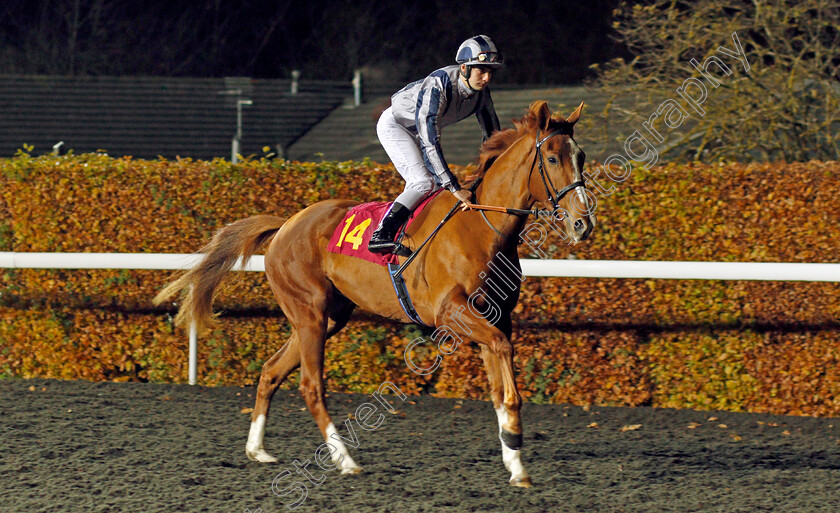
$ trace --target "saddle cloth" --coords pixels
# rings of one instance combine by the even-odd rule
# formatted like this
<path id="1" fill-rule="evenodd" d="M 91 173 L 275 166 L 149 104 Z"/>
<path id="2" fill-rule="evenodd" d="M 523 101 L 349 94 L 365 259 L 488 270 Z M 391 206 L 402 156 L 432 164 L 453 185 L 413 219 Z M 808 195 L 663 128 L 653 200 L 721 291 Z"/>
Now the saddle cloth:
<path id="1" fill-rule="evenodd" d="M 390 207 L 393 202 L 372 202 L 358 205 L 350 209 L 336 228 L 328 244 L 328 251 L 355 257 L 384 266 L 399 263 L 398 257 L 393 254 L 373 254 L 367 249 L 371 236 Z M 416 207 L 406 223 L 406 227 L 410 227 L 413 221 L 440 191 L 438 191 L 424 200 Z"/>

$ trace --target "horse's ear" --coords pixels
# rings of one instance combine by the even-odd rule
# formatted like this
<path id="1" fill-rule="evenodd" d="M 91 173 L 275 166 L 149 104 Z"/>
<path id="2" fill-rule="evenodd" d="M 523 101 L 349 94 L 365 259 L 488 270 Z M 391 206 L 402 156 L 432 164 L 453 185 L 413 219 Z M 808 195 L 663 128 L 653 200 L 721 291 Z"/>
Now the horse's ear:
<path id="1" fill-rule="evenodd" d="M 551 119 L 551 114 L 546 101 L 539 100 L 532 103 L 529 108 L 529 112 L 535 117 L 537 127 L 541 130 L 547 130 Z"/>
<path id="2" fill-rule="evenodd" d="M 583 108 L 585 104 L 582 101 L 579 106 L 570 114 L 566 120 L 566 122 L 572 124 L 576 123 L 579 119 Z"/>

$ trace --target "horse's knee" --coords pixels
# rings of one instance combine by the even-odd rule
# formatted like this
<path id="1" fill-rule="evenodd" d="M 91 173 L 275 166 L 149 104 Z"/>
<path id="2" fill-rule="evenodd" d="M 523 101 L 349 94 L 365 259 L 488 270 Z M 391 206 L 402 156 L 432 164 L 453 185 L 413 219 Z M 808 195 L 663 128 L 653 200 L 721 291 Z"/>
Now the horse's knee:
<path id="1" fill-rule="evenodd" d="M 320 384 L 306 378 L 302 378 L 299 387 L 299 392 L 307 404 L 308 405 L 314 404 L 321 400 L 322 394 Z"/>
<path id="2" fill-rule="evenodd" d="M 258 389 L 258 393 L 272 395 L 278 386 L 279 385 L 277 375 L 273 371 L 269 361 L 263 364 L 257 387 Z"/>
<path id="3" fill-rule="evenodd" d="M 273 365 L 274 363 L 271 359 L 263 363 L 259 380 L 259 384 L 268 383 L 274 381 L 273 370 Z"/>
<path id="4" fill-rule="evenodd" d="M 490 350 L 503 361 L 507 361 L 513 357 L 513 346 L 507 338 L 501 337 L 495 337 L 489 345 Z"/>

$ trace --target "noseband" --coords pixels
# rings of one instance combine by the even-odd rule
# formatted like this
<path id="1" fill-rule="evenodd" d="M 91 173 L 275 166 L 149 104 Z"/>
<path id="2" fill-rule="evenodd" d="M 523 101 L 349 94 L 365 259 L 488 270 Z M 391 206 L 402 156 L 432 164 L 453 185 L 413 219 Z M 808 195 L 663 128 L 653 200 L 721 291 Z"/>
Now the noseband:
<path id="1" fill-rule="evenodd" d="M 585 179 L 583 179 L 572 182 L 562 189 L 558 191 L 545 170 L 544 158 L 540 147 L 549 139 L 558 135 L 570 135 L 567 131 L 561 130 L 556 130 L 549 133 L 541 139 L 539 128 L 536 133 L 536 141 L 535 146 L 536 150 L 535 161 L 538 165 L 538 170 L 546 191 L 546 193 L 552 205 L 554 211 L 559 209 L 559 203 L 565 195 L 579 187 L 586 189 Z M 532 162 L 531 171 L 533 171 L 534 164 Z"/>

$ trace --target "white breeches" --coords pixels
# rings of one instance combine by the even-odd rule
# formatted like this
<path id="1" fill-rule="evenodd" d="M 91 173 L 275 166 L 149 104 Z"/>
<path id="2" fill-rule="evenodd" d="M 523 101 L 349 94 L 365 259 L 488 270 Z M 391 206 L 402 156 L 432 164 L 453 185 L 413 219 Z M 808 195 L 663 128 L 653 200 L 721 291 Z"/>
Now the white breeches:
<path id="1" fill-rule="evenodd" d="M 394 200 L 412 210 L 427 196 L 440 188 L 437 184 L 431 172 L 426 168 L 420 145 L 419 137 L 397 123 L 389 106 L 381 115 L 376 127 L 379 140 L 397 170 L 406 182 L 404 191 Z"/>

